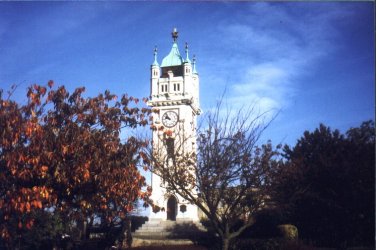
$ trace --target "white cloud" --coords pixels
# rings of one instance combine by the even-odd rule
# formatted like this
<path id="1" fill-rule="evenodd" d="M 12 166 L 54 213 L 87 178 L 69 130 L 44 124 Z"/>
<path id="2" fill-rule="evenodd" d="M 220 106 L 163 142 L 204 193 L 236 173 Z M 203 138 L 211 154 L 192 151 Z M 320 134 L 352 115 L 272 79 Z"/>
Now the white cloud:
<path id="1" fill-rule="evenodd" d="M 231 93 L 234 104 L 238 106 L 242 105 L 243 101 L 248 100 L 248 102 L 255 102 L 259 103 L 261 112 L 272 110 L 276 111 L 288 107 L 297 90 L 295 78 L 298 76 L 298 70 L 300 66 L 293 61 L 289 62 L 284 61 L 284 62 L 273 61 L 271 62 L 257 64 L 249 67 L 241 82 L 233 84 Z"/>
<path id="2" fill-rule="evenodd" d="M 306 7 L 306 13 L 299 14 L 288 11 L 291 6 L 264 3 L 260 4 L 250 5 L 250 15 L 234 15 L 234 19 L 227 19 L 218 25 L 218 42 L 212 49 L 212 53 L 220 51 L 220 58 L 215 60 L 215 65 L 208 74 L 212 74 L 227 79 L 228 99 L 232 104 L 234 109 L 242 107 L 250 103 L 257 103 L 261 112 L 285 109 L 289 107 L 293 101 L 296 94 L 304 88 L 304 77 L 308 74 L 314 74 L 314 70 L 322 57 L 332 53 L 337 45 L 332 43 L 336 34 L 333 21 L 338 17 L 349 13 L 345 11 L 331 10 L 324 12 L 320 9 L 309 9 L 311 6 Z"/>

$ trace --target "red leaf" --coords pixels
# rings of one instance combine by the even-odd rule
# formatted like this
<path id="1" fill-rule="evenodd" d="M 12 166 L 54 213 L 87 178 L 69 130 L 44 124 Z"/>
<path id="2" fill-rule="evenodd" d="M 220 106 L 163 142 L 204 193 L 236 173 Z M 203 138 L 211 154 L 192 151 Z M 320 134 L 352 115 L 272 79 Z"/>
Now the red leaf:
<path id="1" fill-rule="evenodd" d="M 54 84 L 53 80 L 49 80 L 48 83 L 48 85 L 51 89 Z"/>

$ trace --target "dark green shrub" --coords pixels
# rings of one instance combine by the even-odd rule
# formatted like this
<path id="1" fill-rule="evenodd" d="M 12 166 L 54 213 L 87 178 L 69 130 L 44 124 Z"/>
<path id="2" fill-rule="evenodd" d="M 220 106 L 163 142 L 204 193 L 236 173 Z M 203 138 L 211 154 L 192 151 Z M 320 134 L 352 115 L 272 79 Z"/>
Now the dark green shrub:
<path id="1" fill-rule="evenodd" d="M 255 224 L 250 227 L 243 232 L 240 237 L 243 238 L 256 238 L 265 239 L 279 237 L 280 235 L 279 231 L 277 227 L 281 222 L 281 216 L 278 210 L 270 209 L 266 209 L 258 212 L 255 216 Z"/>
<path id="2" fill-rule="evenodd" d="M 35 212 L 31 215 L 34 219 L 34 225 L 29 229 L 23 230 L 20 238 L 21 240 L 22 249 L 51 249 L 55 246 L 60 244 L 61 238 L 65 231 L 65 226 L 59 215 L 60 214 L 40 210 Z"/>

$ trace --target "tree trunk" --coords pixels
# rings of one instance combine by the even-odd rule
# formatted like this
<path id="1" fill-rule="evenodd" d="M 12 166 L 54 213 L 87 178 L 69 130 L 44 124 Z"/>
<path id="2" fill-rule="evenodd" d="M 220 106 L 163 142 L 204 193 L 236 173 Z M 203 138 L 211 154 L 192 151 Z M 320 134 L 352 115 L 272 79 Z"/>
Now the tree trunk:
<path id="1" fill-rule="evenodd" d="M 225 236 L 225 237 L 222 238 L 222 250 L 228 250 L 229 248 L 229 244 L 230 240 L 229 238 Z"/>
<path id="2" fill-rule="evenodd" d="M 79 230 L 79 237 L 80 235 L 79 239 L 82 240 L 86 240 L 86 227 L 85 220 L 83 218 L 79 218 L 77 221 L 77 226 Z"/>

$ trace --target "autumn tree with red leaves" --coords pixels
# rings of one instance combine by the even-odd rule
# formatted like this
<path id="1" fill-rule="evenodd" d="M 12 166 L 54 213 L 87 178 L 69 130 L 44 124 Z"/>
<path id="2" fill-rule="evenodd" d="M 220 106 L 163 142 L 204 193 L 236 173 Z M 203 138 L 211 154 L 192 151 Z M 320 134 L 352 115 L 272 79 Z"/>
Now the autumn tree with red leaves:
<path id="1" fill-rule="evenodd" d="M 141 150 L 147 146 L 147 142 L 131 136 L 124 140 L 120 140 L 120 131 L 126 129 L 130 130 L 148 124 L 150 109 L 137 107 L 138 99 L 124 95 L 119 99 L 108 91 L 93 98 L 83 98 L 84 88 L 78 88 L 71 94 L 63 87 L 54 88 L 51 80 L 47 87 L 36 85 L 28 88 L 26 104 L 20 104 L 11 99 L 11 94 L 5 97 L 0 89 L 0 235 L 4 239 L 13 239 L 15 232 L 9 231 L 10 221 L 16 220 L 18 229 L 33 227 L 33 218 L 29 216 L 32 211 L 48 208 L 61 212 L 66 218 L 77 221 L 84 220 L 92 224 L 94 215 L 100 214 L 110 221 L 116 218 L 124 218 L 128 212 L 132 210 L 134 201 L 140 198 L 145 199 L 149 196 L 149 192 L 142 189 L 146 185 L 145 180 L 138 170 L 138 165 L 143 163 L 145 156 L 140 154 Z"/>

